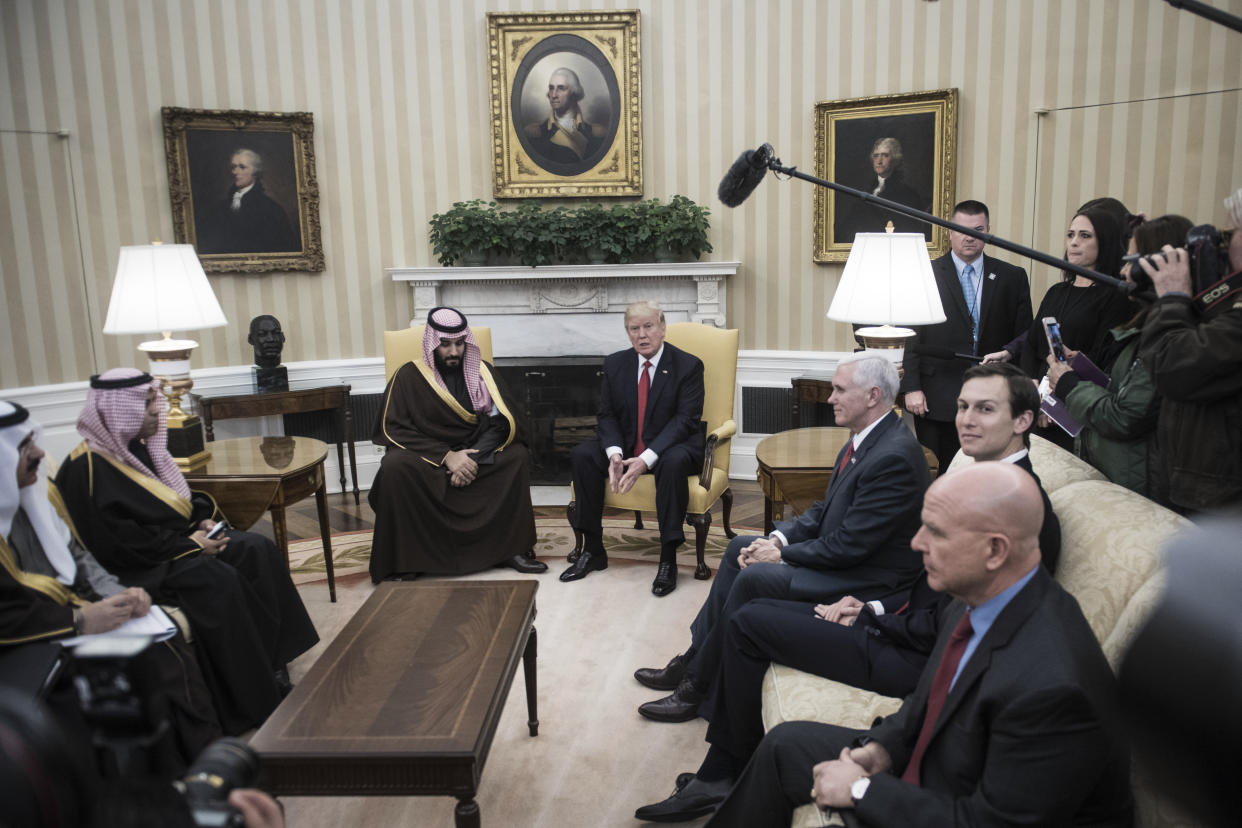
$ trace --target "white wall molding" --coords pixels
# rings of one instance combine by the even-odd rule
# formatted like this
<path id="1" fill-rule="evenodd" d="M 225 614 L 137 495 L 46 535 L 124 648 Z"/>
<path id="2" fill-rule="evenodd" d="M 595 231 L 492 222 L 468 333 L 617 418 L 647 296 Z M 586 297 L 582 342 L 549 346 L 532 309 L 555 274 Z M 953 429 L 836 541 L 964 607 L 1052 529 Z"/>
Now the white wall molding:
<path id="1" fill-rule="evenodd" d="M 87 381 L 51 385 L 0 390 L 0 398 L 14 400 L 28 408 L 44 430 L 40 444 L 58 464 L 80 440 L 75 423 L 87 397 Z M 739 354 L 737 387 L 735 391 L 735 418 L 741 418 L 741 388 L 746 387 L 787 388 L 793 378 L 806 373 L 831 373 L 845 353 L 821 351 L 778 351 L 743 350 Z M 385 386 L 383 358 L 370 358 L 287 364 L 291 388 L 301 388 L 338 383 L 350 384 L 352 393 L 381 393 Z M 208 397 L 252 392 L 251 365 L 193 370 L 194 392 Z M 755 446 L 766 435 L 742 431 L 732 442 L 730 478 L 755 480 Z M 381 450 L 369 442 L 371 424 L 354 423 L 359 486 L 367 489 L 378 470 Z M 279 416 L 254 419 L 218 421 L 215 427 L 217 438 L 282 434 Z M 326 471 L 330 493 L 339 491 L 339 474 L 335 450 L 329 450 Z"/>

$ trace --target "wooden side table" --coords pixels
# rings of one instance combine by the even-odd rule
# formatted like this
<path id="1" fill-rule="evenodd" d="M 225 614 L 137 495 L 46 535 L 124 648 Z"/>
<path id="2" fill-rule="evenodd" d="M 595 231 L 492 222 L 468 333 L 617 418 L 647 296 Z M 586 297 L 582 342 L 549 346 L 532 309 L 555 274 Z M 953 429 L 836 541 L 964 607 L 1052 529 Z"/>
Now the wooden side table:
<path id="1" fill-rule="evenodd" d="M 337 450 L 342 492 L 347 491 L 344 464 L 344 447 L 348 446 L 350 469 L 353 482 L 353 492 L 356 506 L 360 502 L 350 404 L 351 385 L 337 385 L 279 392 L 258 393 L 215 397 L 196 397 L 207 441 L 214 441 L 214 420 L 244 418 L 332 410 L 337 411 Z"/>
<path id="2" fill-rule="evenodd" d="M 210 495 L 232 526 L 243 531 L 251 527 L 265 511 L 270 510 L 276 544 L 289 558 L 285 508 L 313 493 L 317 502 L 317 511 L 331 602 L 336 601 L 329 518 L 327 512 L 324 464 L 327 454 L 327 444 L 313 438 L 293 437 L 247 437 L 217 441 L 212 444 L 212 457 L 204 466 L 185 475 L 190 488 Z M 280 441 L 280 451 L 263 451 L 264 441 Z"/>
<path id="3" fill-rule="evenodd" d="M 830 374 L 824 373 L 809 373 L 792 379 L 791 383 L 793 388 L 792 397 L 791 424 L 793 429 L 799 429 L 801 425 L 801 407 L 803 403 L 826 404 L 833 391 L 833 387 Z"/>

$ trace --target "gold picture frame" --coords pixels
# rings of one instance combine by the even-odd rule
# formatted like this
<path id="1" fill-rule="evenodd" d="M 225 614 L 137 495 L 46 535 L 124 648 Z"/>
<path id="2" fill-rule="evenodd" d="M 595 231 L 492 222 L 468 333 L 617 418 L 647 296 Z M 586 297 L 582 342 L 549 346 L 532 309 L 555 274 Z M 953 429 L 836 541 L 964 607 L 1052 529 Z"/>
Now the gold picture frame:
<path id="1" fill-rule="evenodd" d="M 306 112 L 283 113 L 162 107 L 162 114 L 175 242 L 194 245 L 206 272 L 324 271 L 313 138 L 313 114 Z"/>
<path id="2" fill-rule="evenodd" d="M 879 184 L 879 171 L 886 168 L 888 175 L 878 195 L 948 219 L 955 201 L 958 89 L 942 90 L 821 102 L 815 105 L 816 176 L 871 193 Z M 844 193 L 817 187 L 814 197 L 814 262 L 839 262 L 847 260 L 855 232 L 882 232 L 890 219 L 898 232 L 925 232 L 931 257 L 937 257 L 949 249 L 948 230 L 883 209 Z"/>
<path id="3" fill-rule="evenodd" d="M 640 13 L 636 10 L 550 13 L 487 13 L 491 113 L 493 126 L 493 193 L 496 198 L 537 198 L 642 195 Z M 550 88 L 557 78 L 563 107 L 556 118 Z"/>

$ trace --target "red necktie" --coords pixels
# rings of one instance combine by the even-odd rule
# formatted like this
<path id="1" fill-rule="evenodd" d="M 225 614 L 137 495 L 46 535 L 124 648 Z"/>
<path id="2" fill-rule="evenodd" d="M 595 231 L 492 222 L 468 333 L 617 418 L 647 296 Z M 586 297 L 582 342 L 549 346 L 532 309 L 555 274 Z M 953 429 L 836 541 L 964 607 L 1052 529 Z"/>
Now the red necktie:
<path id="1" fill-rule="evenodd" d="M 633 455 L 637 456 L 645 450 L 645 445 L 643 439 L 643 432 L 645 417 L 645 410 L 649 395 L 650 383 L 649 369 L 653 368 L 651 361 L 645 361 L 642 370 L 638 383 L 637 395 L 638 399 L 637 434 Z"/>
<path id="2" fill-rule="evenodd" d="M 853 438 L 851 437 L 847 444 L 845 451 L 843 454 L 834 471 L 834 476 L 840 474 L 847 466 L 852 456 L 854 448 Z"/>
<path id="3" fill-rule="evenodd" d="M 961 618 L 951 634 L 930 687 L 926 711 L 919 735 L 902 779 L 916 785 L 920 784 L 920 764 L 929 743 L 938 718 L 943 708 L 954 676 L 967 644 L 973 632 L 968 611 Z"/>

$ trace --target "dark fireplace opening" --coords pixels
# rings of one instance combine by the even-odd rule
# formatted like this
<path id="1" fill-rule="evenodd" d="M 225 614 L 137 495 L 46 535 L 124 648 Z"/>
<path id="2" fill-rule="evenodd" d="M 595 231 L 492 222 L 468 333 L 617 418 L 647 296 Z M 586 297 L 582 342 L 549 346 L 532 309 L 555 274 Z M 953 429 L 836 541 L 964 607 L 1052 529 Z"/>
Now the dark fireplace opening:
<path id="1" fill-rule="evenodd" d="M 511 398 L 511 402 L 527 430 L 531 461 L 531 483 L 538 485 L 568 485 L 570 481 L 570 453 L 577 444 L 594 436 L 603 358 L 598 356 L 566 357 L 516 357 L 495 359 L 495 367 Z"/>

